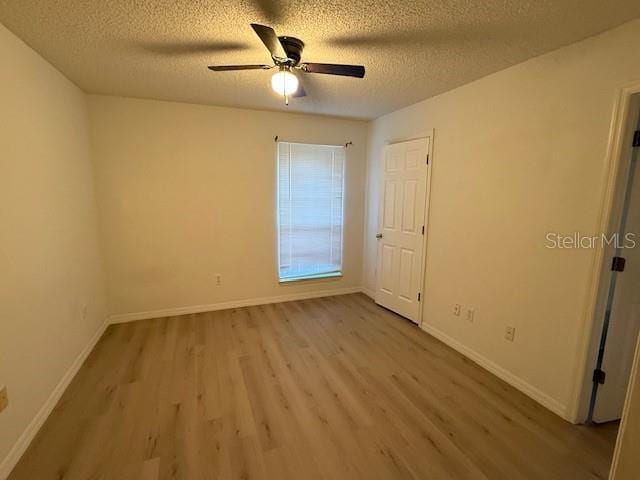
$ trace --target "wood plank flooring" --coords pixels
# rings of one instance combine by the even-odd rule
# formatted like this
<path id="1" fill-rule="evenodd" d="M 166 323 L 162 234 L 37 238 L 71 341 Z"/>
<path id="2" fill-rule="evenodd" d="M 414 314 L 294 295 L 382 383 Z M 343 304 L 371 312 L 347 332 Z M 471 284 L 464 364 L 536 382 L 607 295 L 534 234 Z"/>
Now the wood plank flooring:
<path id="1" fill-rule="evenodd" d="M 9 480 L 297 479 L 509 479 L 606 479 L 613 448 L 616 426 L 578 427 L 569 424 L 405 320 L 381 308 L 363 295 L 357 294 L 136 322 L 110 326 L 13 472 Z"/>

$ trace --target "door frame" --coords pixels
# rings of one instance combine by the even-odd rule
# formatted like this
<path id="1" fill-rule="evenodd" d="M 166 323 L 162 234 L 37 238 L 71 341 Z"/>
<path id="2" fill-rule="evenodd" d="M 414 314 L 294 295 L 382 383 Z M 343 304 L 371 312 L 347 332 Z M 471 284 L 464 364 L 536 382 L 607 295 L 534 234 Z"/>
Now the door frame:
<path id="1" fill-rule="evenodd" d="M 588 290 L 584 307 L 584 327 L 578 350 L 578 356 L 574 362 L 573 373 L 574 382 L 570 402 L 567 408 L 567 419 L 573 423 L 584 423 L 587 419 L 592 390 L 592 373 L 595 366 L 598 353 L 606 305 L 605 301 L 611 275 L 610 264 L 610 248 L 600 245 L 595 251 L 588 283 Z M 595 231 L 610 235 L 617 232 L 622 210 L 622 199 L 627 172 L 623 164 L 625 148 L 629 146 L 624 143 L 630 119 L 633 95 L 640 94 L 640 81 L 620 89 L 616 97 L 609 132 L 605 162 L 605 187 L 603 192 Z"/>
<path id="2" fill-rule="evenodd" d="M 435 129 L 431 129 L 425 133 L 407 138 L 395 138 L 385 141 L 381 154 L 381 160 L 379 170 L 382 173 L 379 180 L 380 193 L 377 198 L 378 204 L 377 227 L 377 232 L 380 232 L 382 224 L 381 217 L 382 213 L 381 204 L 381 192 L 383 192 L 384 178 L 383 168 L 384 164 L 384 154 L 387 147 L 391 145 L 424 139 L 428 139 L 428 146 L 427 151 L 428 157 L 426 182 L 425 205 L 423 224 L 425 228 L 425 235 L 423 235 L 423 252 L 420 270 L 419 290 L 421 294 L 420 306 L 417 321 L 417 325 L 422 329 L 423 315 L 426 295 L 424 290 L 426 273 L 428 240 L 430 231 L 429 226 L 429 220 L 431 189 L 432 168 L 434 160 L 433 149 Z M 378 270 L 380 251 L 379 242 L 376 242 L 376 281 L 374 293 L 374 301 L 377 294 L 378 286 Z"/>

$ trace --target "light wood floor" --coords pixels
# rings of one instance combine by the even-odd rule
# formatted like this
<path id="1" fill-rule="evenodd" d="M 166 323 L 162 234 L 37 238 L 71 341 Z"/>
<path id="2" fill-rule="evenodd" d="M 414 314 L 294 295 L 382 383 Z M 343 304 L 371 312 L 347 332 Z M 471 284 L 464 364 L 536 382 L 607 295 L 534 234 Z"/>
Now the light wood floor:
<path id="1" fill-rule="evenodd" d="M 610 462 L 616 426 L 578 427 L 570 425 L 400 317 L 376 306 L 365 296 L 358 294 L 121 324 L 109 328 L 14 471 L 9 480 L 57 480 L 256 479 L 507 479 L 605 479 Z"/>

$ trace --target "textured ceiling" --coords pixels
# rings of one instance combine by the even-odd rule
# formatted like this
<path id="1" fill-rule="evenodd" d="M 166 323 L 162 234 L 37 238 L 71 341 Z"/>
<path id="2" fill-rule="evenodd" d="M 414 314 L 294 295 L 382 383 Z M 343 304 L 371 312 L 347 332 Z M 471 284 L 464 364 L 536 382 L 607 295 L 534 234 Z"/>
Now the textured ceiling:
<path id="1" fill-rule="evenodd" d="M 0 0 L 0 21 L 64 73 L 86 92 L 207 104 L 308 112 L 360 118 L 372 118 L 456 87 L 529 58 L 592 35 L 640 16 L 640 3 L 636 0 L 447 0 L 411 1 L 239 0 Z M 269 55 L 249 26 L 252 21 L 273 26 L 279 35 L 297 36 L 305 42 L 304 61 L 365 64 L 367 73 L 364 80 L 323 75 L 303 75 L 308 98 L 294 99 L 288 108 L 270 89 L 270 71 L 212 72 L 206 69 L 207 64 L 270 63 Z"/>

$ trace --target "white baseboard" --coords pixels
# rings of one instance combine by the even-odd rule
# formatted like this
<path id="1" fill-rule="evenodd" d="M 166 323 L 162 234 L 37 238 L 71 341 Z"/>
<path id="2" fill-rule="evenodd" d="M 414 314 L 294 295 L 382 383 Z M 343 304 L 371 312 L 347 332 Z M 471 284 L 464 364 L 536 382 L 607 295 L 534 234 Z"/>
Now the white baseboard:
<path id="1" fill-rule="evenodd" d="M 372 299 L 376 300 L 375 299 L 375 291 L 363 286 L 360 291 Z"/>
<path id="2" fill-rule="evenodd" d="M 361 287 L 345 288 L 312 292 L 257 298 L 203 305 L 182 307 L 177 308 L 110 316 L 100 327 L 83 350 L 78 356 L 54 389 L 44 404 L 0 464 L 0 480 L 6 480 L 13 469 L 53 410 L 62 395 L 76 374 L 103 334 L 109 324 L 146 319 L 195 313 L 267 304 L 363 292 Z"/>
<path id="3" fill-rule="evenodd" d="M 471 349 L 444 333 L 430 325 L 423 323 L 422 329 L 444 343 L 457 351 L 517 389 L 567 421 L 571 421 L 567 414 L 567 407 L 551 397 L 482 355 Z"/>
<path id="4" fill-rule="evenodd" d="M 274 303 L 348 294 L 361 292 L 370 297 L 374 298 L 374 292 L 364 287 L 351 287 L 347 288 L 276 296 L 256 298 L 211 304 L 116 315 L 110 317 L 108 321 L 103 323 L 70 367 L 39 411 L 0 464 L 0 480 L 6 480 L 12 470 L 52 411 L 66 389 L 101 337 L 109 323 L 120 323 L 138 320 L 204 312 Z M 459 352 L 560 416 L 568 420 L 566 407 L 549 396 L 468 347 L 430 325 L 423 324 L 422 329 Z"/>
<path id="5" fill-rule="evenodd" d="M 260 305 L 283 302 L 355 293 L 363 292 L 362 287 L 349 287 L 346 288 L 282 295 L 266 297 L 260 297 L 219 303 L 200 305 L 180 307 L 150 311 L 138 312 L 114 315 L 110 316 L 110 323 L 114 324 L 147 319 L 158 318 L 205 312 Z"/>
<path id="6" fill-rule="evenodd" d="M 86 346 L 79 354 L 52 392 L 48 398 L 6 456 L 0 464 L 0 480 L 6 480 L 11 472 L 54 408 L 68 386 L 105 331 L 108 325 L 106 320 L 98 329 Z"/>

